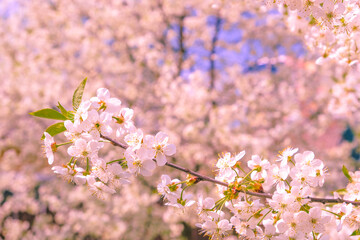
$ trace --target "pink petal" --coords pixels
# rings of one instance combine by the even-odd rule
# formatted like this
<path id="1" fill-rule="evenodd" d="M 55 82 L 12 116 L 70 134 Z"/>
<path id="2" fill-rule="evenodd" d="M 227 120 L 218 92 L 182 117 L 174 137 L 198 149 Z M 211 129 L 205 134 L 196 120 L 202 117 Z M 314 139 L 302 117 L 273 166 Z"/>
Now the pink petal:
<path id="1" fill-rule="evenodd" d="M 156 161 L 158 166 L 163 166 L 165 165 L 167 161 L 165 155 L 160 153 L 158 153 L 156 157 Z"/>
<path id="2" fill-rule="evenodd" d="M 166 144 L 168 140 L 168 135 L 166 133 L 162 132 L 158 132 L 155 137 L 156 142 L 159 143 L 164 143 Z"/>
<path id="3" fill-rule="evenodd" d="M 170 144 L 164 147 L 164 151 L 165 155 L 170 156 L 176 153 L 176 148 L 174 144 Z"/>

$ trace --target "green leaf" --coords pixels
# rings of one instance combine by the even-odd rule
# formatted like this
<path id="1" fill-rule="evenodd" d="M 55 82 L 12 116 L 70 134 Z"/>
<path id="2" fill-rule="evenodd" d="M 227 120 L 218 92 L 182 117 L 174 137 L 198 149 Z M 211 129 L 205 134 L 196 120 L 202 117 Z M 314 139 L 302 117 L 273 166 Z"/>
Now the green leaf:
<path id="1" fill-rule="evenodd" d="M 68 119 L 72 121 L 73 121 L 74 117 L 74 115 L 72 111 L 68 111 L 59 103 L 61 102 L 58 102 L 58 106 L 57 106 L 63 115 Z"/>
<path id="2" fill-rule="evenodd" d="M 57 106 L 63 115 L 66 116 L 68 112 L 60 103 L 61 102 L 58 102 L 58 106 Z"/>
<path id="3" fill-rule="evenodd" d="M 346 165 L 343 165 L 342 170 L 346 178 L 348 178 L 349 182 L 353 182 L 353 181 L 350 175 L 348 169 L 344 166 Z"/>
<path id="4" fill-rule="evenodd" d="M 358 229 L 354 231 L 350 236 L 353 236 L 360 235 L 360 229 Z"/>
<path id="5" fill-rule="evenodd" d="M 78 108 L 82 100 L 83 92 L 86 84 L 87 78 L 85 78 L 80 84 L 75 91 L 73 95 L 72 104 L 73 102 L 73 108 L 75 112 Z"/>
<path id="6" fill-rule="evenodd" d="M 339 189 L 333 192 L 336 192 L 340 194 L 343 194 L 347 193 L 347 189 L 346 188 L 340 189 Z"/>
<path id="7" fill-rule="evenodd" d="M 309 213 L 310 208 L 311 209 L 309 205 L 305 204 L 301 206 L 300 210 L 304 211 L 308 213 Z"/>
<path id="8" fill-rule="evenodd" d="M 64 115 L 57 111 L 53 109 L 48 108 L 37 111 L 29 113 L 29 114 L 37 117 L 50 119 L 63 120 L 67 120 L 67 119 Z"/>
<path id="9" fill-rule="evenodd" d="M 60 123 L 56 123 L 48 127 L 45 131 L 46 132 L 47 132 L 52 136 L 54 136 L 60 133 L 65 131 L 66 129 L 64 125 L 64 122 L 58 122 Z M 44 139 L 45 138 L 44 133 L 41 139 Z"/>

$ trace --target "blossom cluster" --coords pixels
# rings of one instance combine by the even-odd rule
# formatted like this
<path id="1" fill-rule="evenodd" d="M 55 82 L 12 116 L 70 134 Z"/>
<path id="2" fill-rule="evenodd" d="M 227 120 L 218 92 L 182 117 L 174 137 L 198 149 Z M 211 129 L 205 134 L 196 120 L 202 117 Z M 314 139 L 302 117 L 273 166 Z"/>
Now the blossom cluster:
<path id="1" fill-rule="evenodd" d="M 271 6 L 278 5 L 281 9 L 288 17 L 287 21 L 291 29 L 296 32 L 301 34 L 305 34 L 306 43 L 311 47 L 319 49 L 323 55 L 316 61 L 321 64 L 328 59 L 334 59 L 340 62 L 351 65 L 359 61 L 359 47 L 360 11 L 359 1 L 355 0 L 297 0 L 293 1 L 287 0 L 270 0 L 266 2 L 267 6 Z"/>
<path id="2" fill-rule="evenodd" d="M 60 144 L 56 144 L 53 137 L 47 132 L 44 133 L 44 142 L 45 150 L 50 166 L 54 161 L 54 152 L 58 147 L 70 144 L 66 151 L 71 159 L 67 163 L 51 167 L 55 173 L 60 175 L 65 179 L 79 185 L 87 184 L 91 192 L 95 195 L 101 198 L 105 198 L 108 194 L 112 194 L 124 184 L 129 184 L 131 175 L 137 175 L 150 176 L 157 165 L 164 166 L 167 161 L 166 156 L 172 156 L 176 151 L 175 145 L 168 142 L 169 138 L 166 133 L 160 132 L 155 135 L 144 135 L 143 131 L 135 127 L 133 120 L 133 109 L 122 107 L 120 99 L 115 98 L 111 98 L 108 90 L 104 88 L 100 88 L 97 92 L 97 96 L 85 101 L 82 101 L 70 119 L 64 121 L 64 126 L 67 130 L 63 133 L 70 142 Z M 112 137 L 118 141 L 122 145 L 125 150 L 122 158 L 114 160 L 105 160 L 99 156 L 99 152 L 108 141 L 106 137 Z"/>
<path id="3" fill-rule="evenodd" d="M 74 111 L 68 111 L 59 103 L 61 113 L 47 108 L 30 114 L 37 116 L 58 119 L 67 118 L 63 123 L 65 137 L 70 141 L 57 144 L 52 136 L 62 132 L 50 126 L 44 134 L 45 152 L 50 165 L 54 163 L 54 153 L 58 147 L 70 145 L 66 150 L 71 160 L 66 164 L 55 166 L 51 170 L 78 185 L 87 185 L 90 192 L 100 198 L 105 198 L 130 182 L 130 175 L 151 176 L 155 167 L 167 165 L 190 174 L 186 180 L 172 179 L 167 175 L 163 175 L 157 189 L 166 201 L 166 205 L 184 209 L 197 205 L 197 213 L 202 221 L 196 225 L 205 234 L 219 239 L 230 234 L 233 228 L 239 237 L 254 239 L 328 239 L 337 234 L 359 235 L 358 229 L 360 225 L 358 202 L 360 198 L 359 192 L 360 172 L 351 173 L 343 166 L 343 172 L 350 182 L 346 188 L 335 192 L 334 198 L 320 199 L 313 196 L 318 188 L 323 187 L 327 170 L 323 162 L 310 151 L 299 153 L 297 148 L 287 148 L 280 152 L 276 160 L 272 162 L 257 155 L 252 155 L 244 167 L 245 150 L 233 156 L 228 152 L 220 156 L 216 164 L 217 172 L 215 180 L 168 162 L 166 157 L 175 154 L 175 144 L 169 144 L 169 138 L 166 133 L 160 132 L 155 135 L 144 135 L 141 129 L 135 127 L 133 120 L 133 110 L 122 106 L 119 99 L 110 97 L 109 91 L 104 88 L 98 89 L 97 96 L 82 102 L 82 95 L 86 82 L 86 78 L 74 92 L 73 101 Z M 184 191 L 202 180 L 213 182 L 218 186 L 218 201 L 211 197 L 195 199 Z M 122 158 L 114 160 L 104 160 L 99 153 L 107 142 L 123 149 Z M 336 234 L 332 231 L 336 225 Z"/>
<path id="4" fill-rule="evenodd" d="M 192 0 L 156 1 L 81 0 L 73 1 L 24 1 L 2 0 L 0 10 L 2 65 L 0 72 L 2 80 L 0 126 L 0 173 L 3 182 L 28 194 L 31 201 L 38 202 L 37 196 L 25 182 L 15 183 L 13 178 L 6 177 L 8 171 L 19 177 L 31 175 L 42 188 L 52 189 L 54 185 L 62 191 L 55 191 L 50 199 L 62 199 L 52 205 L 61 205 L 61 211 L 50 210 L 57 218 L 76 219 L 72 221 L 59 221 L 57 228 L 48 215 L 37 214 L 37 223 L 31 225 L 27 232 L 36 232 L 33 238 L 45 239 L 40 233 L 49 234 L 49 229 L 60 239 L 93 236 L 93 226 L 84 221 L 90 217 L 101 219 L 110 218 L 113 223 L 120 221 L 113 215 L 133 217 L 122 223 L 127 232 L 136 236 L 126 237 L 120 233 L 121 239 L 140 239 L 138 230 L 164 228 L 160 236 L 164 239 L 180 237 L 185 222 L 193 226 L 193 212 L 182 215 L 169 213 L 174 208 L 165 208 L 160 204 L 152 204 L 152 214 L 141 203 L 151 204 L 143 198 L 148 195 L 156 203 L 158 197 L 150 194 L 150 187 L 142 181 L 135 181 L 123 188 L 124 194 L 116 194 L 105 203 L 110 207 L 103 210 L 103 203 L 97 205 L 64 181 L 59 181 L 51 174 L 42 158 L 37 139 L 45 127 L 44 121 L 28 117 L 28 112 L 46 105 L 51 106 L 60 95 L 63 105 L 70 105 L 72 92 L 75 82 L 70 80 L 81 78 L 85 73 L 93 79 L 87 90 L 94 93 L 99 86 L 104 86 L 121 98 L 122 102 L 136 111 L 137 124 L 147 133 L 160 129 L 166 130 L 177 147 L 187 149 L 178 152 L 176 158 L 190 169 L 199 168 L 201 172 L 211 174 L 210 159 L 215 159 L 217 152 L 246 149 L 247 153 L 260 153 L 270 159 L 279 147 L 290 145 L 313 150 L 319 158 L 324 159 L 332 173 L 327 179 L 327 183 L 320 193 L 331 190 L 344 184 L 337 171 L 339 158 L 348 166 L 354 161 L 349 155 L 351 149 L 356 147 L 359 129 L 355 129 L 360 116 L 343 114 L 349 112 L 358 113 L 358 70 L 354 71 L 355 78 L 345 84 L 332 82 L 335 71 L 340 77 L 344 72 L 344 66 L 328 61 L 314 67 L 314 59 L 323 54 L 324 31 L 307 19 L 299 18 L 297 13 L 285 7 L 282 15 L 268 9 L 253 7 L 254 1 L 196 1 Z M 4 233 L 5 229 L 15 224 L 9 220 L 17 216 L 15 207 L 9 207 L 1 219 L 0 236 L 8 238 Z M 23 194 L 14 193 L 14 197 L 6 197 L 7 190 L 4 186 L 1 210 L 7 205 L 17 202 L 20 207 L 24 201 Z M 107 232 L 112 232 L 114 228 L 106 221 L 97 221 L 96 228 L 102 239 L 109 239 Z M 209 94 L 208 81 L 209 70 L 204 66 L 211 59 L 215 60 L 213 93 Z M 77 192 L 88 212 L 84 217 L 78 209 L 78 203 L 72 205 L 66 200 Z M 137 209 L 137 213 L 127 214 L 123 209 L 112 215 L 101 216 L 119 202 L 127 209 Z M 355 133 L 354 142 L 340 141 L 343 129 L 348 124 Z M 120 150 L 108 148 L 101 151 L 101 158 L 113 158 Z M 344 49 L 342 39 L 327 46 L 334 51 Z M 298 49 L 307 44 L 309 48 L 301 55 L 295 55 L 291 48 L 296 45 Z M 209 21 L 217 15 L 221 26 L 218 33 Z M 244 59 L 249 65 L 249 72 L 239 64 Z M 61 165 L 61 151 L 55 159 L 55 165 Z M 55 230 L 60 228 L 74 235 L 63 235 Z M 256 62 L 257 57 L 269 58 L 268 62 Z M 189 79 L 185 74 L 194 67 L 199 71 L 191 73 Z M 179 37 L 178 26 L 183 26 L 183 37 Z M 165 224 L 157 224 L 155 219 L 162 217 Z M 181 58 L 178 46 L 182 46 L 185 53 Z M 241 29 L 240 40 L 235 29 Z M 83 235 L 77 235 L 79 224 Z M 336 111 L 335 120 L 329 113 Z M 156 174 L 147 180 L 154 182 Z M 20 211 L 33 213 L 24 207 Z M 128 186 L 139 191 L 128 191 Z M 39 207 L 45 212 L 47 205 Z M 295 36 L 289 29 L 300 34 Z M 9 223 L 4 224 L 7 215 Z M 347 239 L 348 235 L 337 239 Z M 191 54 L 195 51 L 202 54 Z"/>
<path id="5" fill-rule="evenodd" d="M 253 239 L 336 239 L 344 234 L 357 235 L 357 230 L 360 226 L 359 209 L 350 203 L 343 203 L 323 205 L 323 203 L 314 201 L 312 197 L 318 188 L 323 186 L 327 170 L 322 161 L 315 158 L 314 152 L 308 151 L 297 153 L 298 149 L 287 148 L 278 155 L 278 159 L 273 163 L 254 154 L 247 162 L 247 167 L 251 170 L 246 173 L 243 161 L 245 150 L 233 156 L 229 152 L 220 157 L 216 165 L 217 169 L 216 179 L 226 184 L 218 186 L 218 200 L 211 197 L 203 198 L 201 195 L 197 201 L 197 212 L 202 222 L 196 225 L 206 234 L 215 239 L 221 239 L 225 236 L 230 235 L 234 229 L 240 238 Z M 183 200 L 179 185 L 182 183 L 178 179 L 171 180 L 169 176 L 163 174 L 162 182 L 158 187 L 160 193 L 169 201 L 168 205 L 174 205 L 175 196 L 179 202 Z M 352 181 L 344 192 L 344 199 L 355 201 L 360 200 L 358 188 L 360 172 L 350 173 Z M 193 199 L 186 199 L 189 206 L 195 203 Z M 336 192 L 335 197 L 340 199 L 340 195 Z M 273 193 L 267 196 L 264 191 Z M 258 199 L 263 194 L 264 199 Z M 259 193 L 254 195 L 250 193 Z"/>

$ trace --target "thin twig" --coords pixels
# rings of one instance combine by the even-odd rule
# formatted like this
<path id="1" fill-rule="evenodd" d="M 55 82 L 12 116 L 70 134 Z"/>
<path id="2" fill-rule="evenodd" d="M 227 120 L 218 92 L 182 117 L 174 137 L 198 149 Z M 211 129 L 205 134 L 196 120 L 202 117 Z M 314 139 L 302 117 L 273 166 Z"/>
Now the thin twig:
<path id="1" fill-rule="evenodd" d="M 197 172 L 191 170 L 175 164 L 167 162 L 165 165 L 170 167 L 181 171 L 192 175 L 197 177 L 202 181 L 206 181 L 210 182 L 227 187 L 229 186 L 229 184 L 201 174 Z M 360 205 L 360 201 L 354 201 L 346 200 L 339 198 L 336 199 L 328 198 L 304 197 L 306 198 L 303 199 L 308 199 L 312 201 L 313 202 L 319 202 L 324 204 L 329 203 L 345 203 L 350 204 L 350 203 L 356 206 Z M 265 193 L 253 192 L 249 191 L 237 190 L 240 192 L 246 193 L 246 194 L 258 197 L 265 198 L 271 198 L 274 196 L 273 195 L 269 193 Z M 100 137 L 109 141 L 115 146 L 121 147 L 122 148 L 126 150 L 127 146 L 101 134 Z M 152 160 L 156 161 L 155 159 Z"/>

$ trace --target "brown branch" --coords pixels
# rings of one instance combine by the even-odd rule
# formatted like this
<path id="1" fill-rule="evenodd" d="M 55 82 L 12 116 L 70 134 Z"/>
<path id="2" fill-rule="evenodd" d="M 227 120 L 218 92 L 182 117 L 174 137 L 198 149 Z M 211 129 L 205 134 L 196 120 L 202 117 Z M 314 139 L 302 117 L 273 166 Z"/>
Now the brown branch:
<path id="1" fill-rule="evenodd" d="M 220 13 L 218 12 L 216 16 L 215 29 L 214 35 L 213 35 L 211 43 L 209 59 L 210 61 L 210 84 L 209 89 L 210 91 L 214 89 L 215 85 L 215 77 L 216 79 L 215 72 L 215 51 L 218 40 L 219 34 L 220 33 L 221 21 Z"/>
<path id="2" fill-rule="evenodd" d="M 229 186 L 229 184 L 215 179 L 201 174 L 197 172 L 191 170 L 175 164 L 167 162 L 165 165 L 170 167 L 181 171 L 192 175 L 197 177 L 202 181 L 206 181 L 210 182 L 227 187 Z M 305 197 L 304 199 L 308 199 L 312 201 L 313 202 L 319 202 L 324 204 L 329 203 L 345 203 L 349 204 L 350 203 L 356 206 L 360 206 L 360 202 L 341 199 L 339 198 L 335 199 L 329 198 L 327 198 Z M 258 197 L 265 198 L 272 198 L 273 195 L 269 193 L 265 193 L 253 192 L 249 191 L 237 190 L 240 192 L 246 193 L 246 194 Z M 120 148 L 127 149 L 127 146 L 101 134 L 100 133 L 101 138 L 105 139 L 109 141 L 115 146 L 122 147 Z M 156 161 L 155 159 L 152 160 Z"/>
<path id="3" fill-rule="evenodd" d="M 184 15 L 183 15 L 179 17 L 179 52 L 178 67 L 177 65 L 178 71 L 177 76 L 180 76 L 182 69 L 183 64 L 186 51 L 185 49 L 184 42 L 184 20 L 186 16 Z"/>

